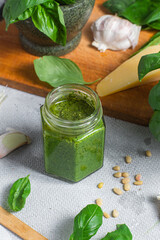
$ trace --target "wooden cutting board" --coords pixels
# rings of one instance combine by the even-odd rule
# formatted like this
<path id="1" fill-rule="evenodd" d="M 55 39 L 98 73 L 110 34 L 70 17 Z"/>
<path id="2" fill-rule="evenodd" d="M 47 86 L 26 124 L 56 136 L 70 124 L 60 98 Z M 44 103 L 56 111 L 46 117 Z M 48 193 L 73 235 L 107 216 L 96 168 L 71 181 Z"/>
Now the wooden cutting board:
<path id="1" fill-rule="evenodd" d="M 18 32 L 14 25 L 10 25 L 8 32 L 5 31 L 5 24 L 3 20 L 0 24 L 0 84 L 38 95 L 45 97 L 48 92 L 52 89 L 49 85 L 41 82 L 36 75 L 34 71 L 33 62 L 37 57 L 31 55 L 24 51 L 21 46 L 19 41 Z M 96 0 L 95 6 L 89 20 L 84 28 L 81 41 L 78 47 L 72 52 L 63 57 L 73 60 L 80 68 L 86 81 L 93 81 L 99 78 L 103 78 L 107 75 L 127 59 L 128 59 L 130 55 L 142 46 L 146 42 L 150 39 L 154 32 L 150 31 L 141 31 L 139 42 L 138 46 L 134 50 L 130 49 L 126 51 L 112 51 L 108 50 L 104 53 L 100 53 L 97 49 L 91 46 L 91 42 L 93 41 L 93 36 L 90 29 L 92 22 L 101 16 L 107 14 L 107 10 L 102 6 L 103 0 Z M 104 111 L 106 115 L 124 120 L 143 125 L 147 125 L 152 114 L 152 111 L 148 103 L 148 95 L 150 90 L 154 84 L 147 84 L 147 85 L 121 92 L 101 99 Z M 95 85 L 91 87 L 95 90 Z"/>

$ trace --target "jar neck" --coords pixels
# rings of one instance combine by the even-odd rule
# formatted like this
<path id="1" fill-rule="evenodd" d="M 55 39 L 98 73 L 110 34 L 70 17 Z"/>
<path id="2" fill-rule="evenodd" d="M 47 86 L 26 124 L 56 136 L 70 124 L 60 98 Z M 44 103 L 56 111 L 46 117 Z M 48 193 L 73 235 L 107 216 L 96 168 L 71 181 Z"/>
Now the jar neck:
<path id="1" fill-rule="evenodd" d="M 100 100 L 97 94 L 91 89 L 85 86 L 76 84 L 67 84 L 69 85 L 65 85 L 58 87 L 52 91 L 48 94 L 45 100 L 45 103 L 42 109 L 43 118 L 50 127 L 55 129 L 56 130 L 68 135 L 77 135 L 82 133 L 85 132 L 91 131 L 98 123 L 101 120 L 102 116 L 102 108 Z M 66 95 L 73 94 L 73 93 L 77 95 L 83 96 L 86 99 L 93 105 L 94 109 L 93 113 L 89 116 L 83 119 L 74 121 L 62 119 L 56 116 L 50 111 L 50 107 L 53 103 L 58 102 L 58 100 Z"/>

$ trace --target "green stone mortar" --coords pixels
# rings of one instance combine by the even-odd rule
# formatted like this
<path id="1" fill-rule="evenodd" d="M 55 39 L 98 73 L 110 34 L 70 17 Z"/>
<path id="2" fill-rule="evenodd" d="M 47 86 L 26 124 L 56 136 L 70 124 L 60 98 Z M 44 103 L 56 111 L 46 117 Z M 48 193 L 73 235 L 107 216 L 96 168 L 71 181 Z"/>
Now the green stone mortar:
<path id="1" fill-rule="evenodd" d="M 68 5 L 61 5 L 61 8 L 63 12 L 64 16 L 65 23 L 67 31 L 67 44 L 64 46 L 59 45 L 55 43 L 49 38 L 44 34 L 37 29 L 30 18 L 24 21 L 20 21 L 16 23 L 15 24 L 19 31 L 20 39 L 22 46 L 25 50 L 33 55 L 40 56 L 48 55 L 61 56 L 66 54 L 70 52 L 77 47 L 80 41 L 81 37 L 81 31 L 84 26 L 86 23 L 92 11 L 95 1 L 96 0 L 76 0 L 76 3 Z"/>

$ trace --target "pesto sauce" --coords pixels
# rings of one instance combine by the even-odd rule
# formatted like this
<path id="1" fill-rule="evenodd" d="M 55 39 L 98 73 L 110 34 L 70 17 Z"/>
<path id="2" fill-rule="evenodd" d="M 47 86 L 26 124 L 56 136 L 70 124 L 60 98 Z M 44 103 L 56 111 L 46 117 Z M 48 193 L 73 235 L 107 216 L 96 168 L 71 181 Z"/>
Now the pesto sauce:
<path id="1" fill-rule="evenodd" d="M 47 126 L 42 120 L 43 126 L 44 149 L 45 163 L 45 168 L 46 172 L 52 175 L 75 182 L 77 182 L 99 169 L 103 166 L 104 143 L 105 137 L 105 126 L 102 118 L 99 123 L 91 132 L 82 134 L 78 136 L 67 136 L 57 132 Z"/>
<path id="2" fill-rule="evenodd" d="M 95 109 L 92 103 L 87 100 L 85 96 L 78 95 L 72 94 L 70 94 L 60 98 L 57 102 L 52 103 L 51 107 L 50 105 L 50 111 L 57 117 L 66 120 L 74 121 L 84 119 L 88 117 L 93 113 Z"/>

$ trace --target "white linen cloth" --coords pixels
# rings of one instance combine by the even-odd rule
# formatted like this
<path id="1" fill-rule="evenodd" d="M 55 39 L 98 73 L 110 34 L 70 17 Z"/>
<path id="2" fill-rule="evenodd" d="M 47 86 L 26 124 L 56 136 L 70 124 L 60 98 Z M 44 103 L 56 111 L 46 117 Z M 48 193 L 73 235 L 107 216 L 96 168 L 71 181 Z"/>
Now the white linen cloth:
<path id="1" fill-rule="evenodd" d="M 82 208 L 89 204 L 94 203 L 96 198 L 102 198 L 103 202 L 102 209 L 110 214 L 113 209 L 117 209 L 120 213 L 118 218 L 103 219 L 103 224 L 96 235 L 91 239 L 100 240 L 108 232 L 116 229 L 116 224 L 126 223 L 130 229 L 133 235 L 133 240 L 160 240 L 160 202 L 156 198 L 160 190 L 160 143 L 153 138 L 148 128 L 118 120 L 105 116 L 106 128 L 106 141 L 104 159 L 104 166 L 98 171 L 78 183 L 73 184 L 56 179 L 46 175 L 44 171 L 43 152 L 42 136 L 40 112 L 40 107 L 44 102 L 44 98 L 8 88 L 7 93 L 8 96 L 0 106 L 0 133 L 5 132 L 6 127 L 11 127 L 19 130 L 29 135 L 32 141 L 30 145 L 24 146 L 11 153 L 6 157 L 0 160 L 0 205 L 8 210 L 7 201 L 8 193 L 11 186 L 18 178 L 24 177 L 30 174 L 31 188 L 31 193 L 27 199 L 25 207 L 19 212 L 13 214 L 36 230 L 50 240 L 68 240 L 72 232 L 74 218 Z M 138 187 L 131 184 L 131 191 L 125 193 L 121 196 L 115 195 L 112 191 L 112 187 L 117 187 L 122 188 L 120 181 L 112 176 L 114 172 L 111 168 L 116 165 L 121 166 L 121 171 L 126 171 L 130 173 L 131 183 L 134 181 L 134 175 L 141 173 L 144 183 L 142 186 Z M 133 159 L 131 164 L 125 164 L 124 157 L 129 154 Z M 145 150 L 149 150 L 153 153 L 151 158 L 145 157 Z M 12 240 L 17 240 L 20 238 L 9 232 L 8 233 Z M 98 182 L 105 182 L 102 189 L 97 188 Z M 2 240 L 2 231 L 5 231 L 1 226 L 0 231 L 0 240 Z M 0 92 L 5 88 L 0 86 Z M 8 236 L 5 240 L 11 240 Z"/>

